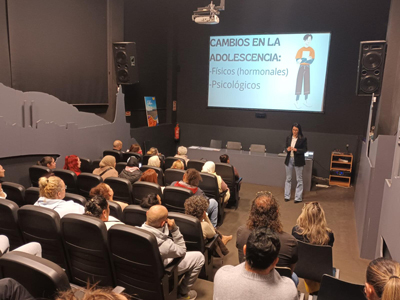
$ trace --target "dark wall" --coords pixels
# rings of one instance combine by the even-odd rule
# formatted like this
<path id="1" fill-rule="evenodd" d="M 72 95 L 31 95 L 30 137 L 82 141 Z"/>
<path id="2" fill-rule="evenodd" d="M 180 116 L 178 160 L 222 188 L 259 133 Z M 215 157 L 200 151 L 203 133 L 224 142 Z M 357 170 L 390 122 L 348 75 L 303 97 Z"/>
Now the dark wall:
<path id="1" fill-rule="evenodd" d="M 4 83 L 5 85 L 10 86 L 11 84 L 10 61 L 9 60 L 9 49 L 8 36 L 7 23 L 6 4 L 6 0 L 0 0 L 0 54 L 1 52 L 0 59 L 0 82 Z"/>

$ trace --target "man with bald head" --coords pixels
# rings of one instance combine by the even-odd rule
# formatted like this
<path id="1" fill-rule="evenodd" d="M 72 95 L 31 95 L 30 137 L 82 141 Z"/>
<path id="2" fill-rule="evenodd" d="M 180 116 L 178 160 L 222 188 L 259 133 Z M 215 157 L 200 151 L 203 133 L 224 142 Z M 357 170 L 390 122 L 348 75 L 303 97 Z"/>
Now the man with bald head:
<path id="1" fill-rule="evenodd" d="M 113 150 L 121 151 L 122 147 L 123 146 L 122 141 L 118 140 L 115 140 L 113 143 Z"/>
<path id="2" fill-rule="evenodd" d="M 178 264 L 178 275 L 184 274 L 184 278 L 178 288 L 179 295 L 178 299 L 188 299 L 192 300 L 196 299 L 197 295 L 196 291 L 190 289 L 196 280 L 204 264 L 204 256 L 201 252 L 195 251 L 191 251 L 187 252 L 185 242 L 179 228 L 173 219 L 168 219 L 168 211 L 163 205 L 153 205 L 147 212 L 147 221 L 140 227 L 143 229 L 153 233 L 156 238 L 161 256 L 163 260 L 164 266 L 168 265 L 174 258 L 181 257 L 185 258 Z M 169 236 L 171 233 L 172 239 Z"/>

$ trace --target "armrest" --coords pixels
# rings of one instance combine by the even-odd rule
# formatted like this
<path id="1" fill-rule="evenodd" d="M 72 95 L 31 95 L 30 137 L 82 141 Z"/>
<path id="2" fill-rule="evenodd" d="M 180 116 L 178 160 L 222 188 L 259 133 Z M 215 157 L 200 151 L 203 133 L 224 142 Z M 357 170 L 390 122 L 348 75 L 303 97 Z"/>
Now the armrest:
<path id="1" fill-rule="evenodd" d="M 239 184 L 242 180 L 244 178 L 240 177 L 236 182 L 236 184 Z"/>
<path id="2" fill-rule="evenodd" d="M 171 274 L 172 274 L 177 267 L 179 263 L 183 260 L 183 257 L 178 257 L 180 258 L 176 258 L 170 263 L 165 267 L 165 272 L 170 275 Z"/>
<path id="3" fill-rule="evenodd" d="M 217 234 L 205 244 L 205 248 L 209 250 L 213 248 L 216 241 L 219 235 Z"/>

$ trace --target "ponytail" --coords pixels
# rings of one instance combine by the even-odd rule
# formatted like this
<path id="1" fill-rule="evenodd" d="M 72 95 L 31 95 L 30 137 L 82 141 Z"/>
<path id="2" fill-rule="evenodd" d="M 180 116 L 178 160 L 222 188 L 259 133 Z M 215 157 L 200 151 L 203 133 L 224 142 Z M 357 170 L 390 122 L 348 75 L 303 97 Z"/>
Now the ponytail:
<path id="1" fill-rule="evenodd" d="M 390 276 L 385 286 L 384 287 L 381 300 L 400 300 L 400 277 L 396 275 L 391 275 L 393 276 Z"/>
<path id="2" fill-rule="evenodd" d="M 366 278 L 367 283 L 373 287 L 375 292 L 379 299 L 386 300 L 400 300 L 400 264 L 397 262 L 390 259 L 383 258 L 379 258 L 370 262 L 370 263 L 367 269 Z"/>

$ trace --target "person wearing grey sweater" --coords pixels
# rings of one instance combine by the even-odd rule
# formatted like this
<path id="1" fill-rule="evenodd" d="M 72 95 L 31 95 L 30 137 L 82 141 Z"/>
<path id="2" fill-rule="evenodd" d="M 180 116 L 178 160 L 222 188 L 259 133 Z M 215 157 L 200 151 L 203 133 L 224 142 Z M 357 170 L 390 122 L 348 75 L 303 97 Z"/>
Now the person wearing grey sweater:
<path id="1" fill-rule="evenodd" d="M 284 300 L 298 300 L 298 294 L 294 282 L 289 278 L 281 277 L 275 269 L 275 267 L 279 260 L 278 256 L 280 248 L 280 243 L 279 238 L 270 228 L 262 227 L 252 231 L 245 246 L 243 247 L 243 251 L 246 257 L 246 261 L 236 266 L 225 266 L 219 269 L 216 274 L 214 280 L 214 289 L 213 300 L 220 300 L 227 299 L 232 300 L 253 299 Z"/>

